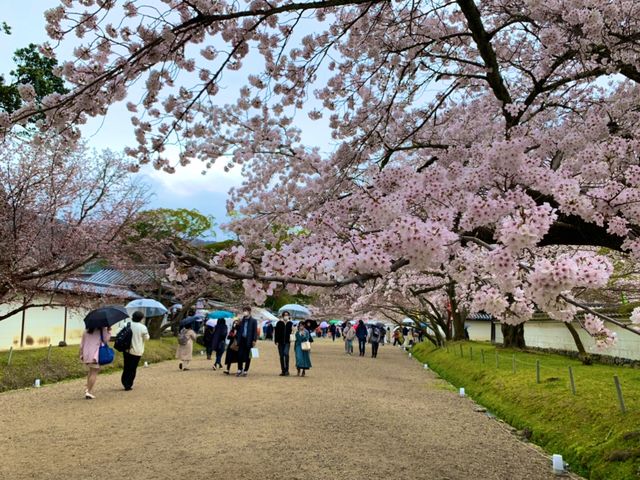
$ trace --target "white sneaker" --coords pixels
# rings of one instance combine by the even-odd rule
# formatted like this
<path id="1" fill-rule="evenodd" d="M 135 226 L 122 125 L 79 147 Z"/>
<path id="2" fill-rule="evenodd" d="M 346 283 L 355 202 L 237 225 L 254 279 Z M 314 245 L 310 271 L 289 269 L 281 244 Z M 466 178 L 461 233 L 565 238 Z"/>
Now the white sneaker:
<path id="1" fill-rule="evenodd" d="M 85 391 L 85 399 L 95 399 L 96 397 L 92 394 L 87 391 L 86 393 Z"/>

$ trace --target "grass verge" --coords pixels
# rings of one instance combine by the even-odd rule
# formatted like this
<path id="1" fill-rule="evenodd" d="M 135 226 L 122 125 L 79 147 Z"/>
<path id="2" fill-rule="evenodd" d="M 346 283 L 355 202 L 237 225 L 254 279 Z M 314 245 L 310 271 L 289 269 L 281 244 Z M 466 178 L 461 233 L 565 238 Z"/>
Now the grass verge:
<path id="1" fill-rule="evenodd" d="M 32 386 L 36 378 L 41 379 L 41 385 L 54 383 L 62 380 L 82 377 L 86 376 L 86 370 L 79 360 L 79 347 L 75 345 L 64 347 L 52 347 L 50 357 L 48 348 L 14 351 L 11 360 L 11 365 L 7 366 L 9 358 L 9 351 L 0 352 L 0 392 Z M 174 359 L 178 339 L 174 337 L 165 337 L 158 340 L 150 340 L 145 345 L 145 350 L 142 360 L 151 363 Z M 101 372 L 105 373 L 114 372 L 122 369 L 123 363 L 123 355 L 116 351 L 116 358 L 113 364 L 102 368 Z M 198 354 L 203 348 L 199 345 L 194 344 L 194 354 Z"/>
<path id="2" fill-rule="evenodd" d="M 499 348 L 487 343 L 462 342 L 449 344 L 448 349 L 438 349 L 427 343 L 416 345 L 412 352 L 414 357 L 457 387 L 464 387 L 467 395 L 519 430 L 527 429 L 531 440 L 551 453 L 561 453 L 572 471 L 595 480 L 640 479 L 640 369 L 601 365 L 584 366 L 578 361 L 559 355 L 539 353 L 529 353 Z M 618 375 L 622 390 L 627 413 L 621 413 L 613 376 Z M 573 371 L 576 394 L 572 393 L 568 367 Z M 536 361 L 540 361 L 540 383 L 536 382 Z"/>

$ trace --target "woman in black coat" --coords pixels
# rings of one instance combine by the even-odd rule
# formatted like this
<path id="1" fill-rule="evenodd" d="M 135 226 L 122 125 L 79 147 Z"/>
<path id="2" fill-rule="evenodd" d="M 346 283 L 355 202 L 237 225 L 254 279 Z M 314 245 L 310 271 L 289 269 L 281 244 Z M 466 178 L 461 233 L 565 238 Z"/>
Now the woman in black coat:
<path id="1" fill-rule="evenodd" d="M 206 350 L 207 360 L 211 360 L 212 356 L 212 353 L 215 349 L 213 342 L 214 330 L 215 327 L 209 325 L 205 325 L 204 333 L 203 338 L 203 343 Z"/>
<path id="2" fill-rule="evenodd" d="M 228 347 L 226 351 L 225 361 L 226 369 L 223 373 L 229 375 L 231 365 L 238 362 L 238 345 L 236 341 L 234 345 L 238 332 L 238 327 L 239 323 L 237 320 L 233 322 L 232 327 L 227 336 L 230 342 Z"/>
<path id="3" fill-rule="evenodd" d="M 212 336 L 211 342 L 212 348 L 216 353 L 216 358 L 212 369 L 222 368 L 221 360 L 225 349 L 225 340 L 227 337 L 228 330 L 225 319 L 218 319 L 215 329 Z"/>

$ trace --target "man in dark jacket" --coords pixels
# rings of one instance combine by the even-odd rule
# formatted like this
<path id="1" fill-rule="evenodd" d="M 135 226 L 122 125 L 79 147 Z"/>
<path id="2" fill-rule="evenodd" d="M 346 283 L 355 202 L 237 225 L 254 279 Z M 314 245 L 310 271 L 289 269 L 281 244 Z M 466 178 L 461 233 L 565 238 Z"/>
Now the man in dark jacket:
<path id="1" fill-rule="evenodd" d="M 366 343 L 368 334 L 367 328 L 363 321 L 360 319 L 356 328 L 356 335 L 358 339 L 359 345 L 359 356 L 364 356 L 365 354 Z"/>
<path id="2" fill-rule="evenodd" d="M 274 341 L 277 346 L 280 360 L 281 372 L 280 376 L 289 376 L 289 368 L 290 336 L 292 332 L 292 323 L 290 320 L 290 316 L 289 312 L 283 312 L 282 317 L 276 324 L 274 334 Z"/>
<path id="3" fill-rule="evenodd" d="M 236 376 L 247 376 L 251 361 L 251 349 L 255 346 L 258 336 L 258 327 L 257 320 L 251 317 L 251 306 L 243 306 L 243 316 L 238 328 L 238 332 L 237 336 L 238 342 L 238 371 Z"/>

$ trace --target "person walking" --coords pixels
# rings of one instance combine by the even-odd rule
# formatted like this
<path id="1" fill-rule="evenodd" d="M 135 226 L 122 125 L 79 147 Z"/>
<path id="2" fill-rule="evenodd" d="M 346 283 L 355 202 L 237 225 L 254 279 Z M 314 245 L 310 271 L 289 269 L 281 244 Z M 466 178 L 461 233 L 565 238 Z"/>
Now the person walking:
<path id="1" fill-rule="evenodd" d="M 353 341 L 356 335 L 355 329 L 351 323 L 347 323 L 343 330 L 343 335 L 345 343 L 345 350 L 346 354 L 353 355 Z"/>
<path id="2" fill-rule="evenodd" d="M 251 349 L 255 346 L 258 336 L 258 321 L 251 316 L 251 307 L 246 305 L 243 309 L 243 316 L 238 328 L 238 333 L 237 337 L 238 343 L 238 371 L 235 376 L 247 376 L 250 367 L 251 359 Z"/>
<path id="3" fill-rule="evenodd" d="M 381 327 L 375 324 L 371 329 L 368 340 L 371 345 L 372 351 L 371 358 L 376 358 L 377 356 L 379 345 L 383 338 L 383 333 Z"/>
<path id="4" fill-rule="evenodd" d="M 99 350 L 102 343 L 108 343 L 111 336 L 111 328 L 104 327 L 102 328 L 89 328 L 84 331 L 81 339 L 80 348 L 80 360 L 88 368 L 87 381 L 85 391 L 85 399 L 95 399 L 94 390 L 100 368 L 98 361 Z"/>
<path id="5" fill-rule="evenodd" d="M 223 367 L 222 362 L 222 356 L 225 350 L 225 339 L 227 338 L 228 328 L 225 319 L 220 318 L 222 319 L 218 319 L 212 335 L 211 343 L 213 350 L 216 354 L 215 361 L 213 367 L 213 371 Z"/>
<path id="6" fill-rule="evenodd" d="M 238 347 L 237 338 L 238 326 L 239 324 L 238 320 L 234 320 L 231 328 L 226 338 L 230 341 L 226 351 L 225 361 L 226 369 L 223 373 L 230 376 L 230 371 L 231 365 L 237 363 L 238 359 Z"/>
<path id="7" fill-rule="evenodd" d="M 215 350 L 213 341 L 214 331 L 216 327 L 213 325 L 205 324 L 205 327 L 203 337 L 203 341 L 206 351 L 207 360 L 211 360 L 213 351 Z"/>
<path id="8" fill-rule="evenodd" d="M 280 376 L 289 376 L 290 345 L 292 330 L 293 330 L 289 312 L 283 312 L 282 317 L 276 324 L 274 331 L 274 341 L 278 349 L 281 369 L 281 373 Z"/>
<path id="9" fill-rule="evenodd" d="M 329 328 L 332 340 L 333 341 L 335 342 L 336 336 L 336 331 L 337 329 L 335 324 L 331 324 Z"/>
<path id="10" fill-rule="evenodd" d="M 129 326 L 132 332 L 131 339 L 131 346 L 129 350 L 123 352 L 124 364 L 121 378 L 121 382 L 126 392 L 132 389 L 140 360 L 144 352 L 144 342 L 149 340 L 150 336 L 147 327 L 141 323 L 144 318 L 144 313 L 137 311 L 132 314 L 132 321 Z"/>
<path id="11" fill-rule="evenodd" d="M 296 360 L 297 375 L 304 377 L 307 370 L 311 368 L 310 349 L 307 349 L 303 344 L 310 346 L 312 339 L 310 334 L 303 324 L 299 323 L 295 337 L 295 344 L 294 348 Z"/>
<path id="12" fill-rule="evenodd" d="M 192 359 L 193 349 L 193 343 L 196 339 L 196 334 L 192 328 L 192 324 L 188 324 L 181 330 L 178 336 L 178 347 L 176 353 L 176 358 L 180 360 L 179 369 L 185 371 L 189 370 L 189 365 Z"/>
<path id="13" fill-rule="evenodd" d="M 364 320 L 359 320 L 358 324 L 356 328 L 356 335 L 358 339 L 359 347 L 359 356 L 365 356 L 366 345 L 368 334 L 366 326 L 363 321 Z"/>

